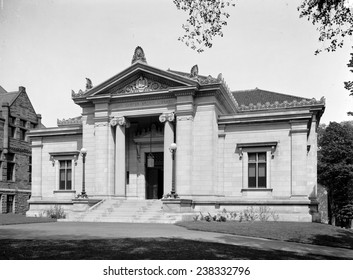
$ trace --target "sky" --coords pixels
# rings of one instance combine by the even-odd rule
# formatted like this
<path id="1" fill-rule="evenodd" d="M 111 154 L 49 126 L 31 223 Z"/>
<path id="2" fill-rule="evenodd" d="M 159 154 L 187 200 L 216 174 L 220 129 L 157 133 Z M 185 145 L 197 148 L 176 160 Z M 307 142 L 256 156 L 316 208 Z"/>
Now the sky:
<path id="1" fill-rule="evenodd" d="M 230 17 L 224 31 L 224 37 L 214 39 L 212 48 L 200 54 L 190 49 L 178 40 L 179 36 L 183 35 L 181 25 L 186 21 L 186 14 L 176 8 L 171 0 L 0 0 L 0 85 L 7 91 L 16 91 L 19 86 L 24 86 L 37 113 L 42 114 L 42 123 L 48 127 L 56 126 L 57 120 L 81 115 L 81 108 L 71 100 L 71 91 L 85 90 L 85 78 L 91 78 L 93 85 L 98 85 L 131 65 L 131 60 L 136 46 L 142 46 L 149 65 L 165 70 L 169 69 L 187 72 L 197 63 L 200 74 L 216 76 L 221 73 L 232 91 L 257 88 L 315 99 L 326 98 L 326 110 L 320 122 L 328 124 L 331 120 L 339 122 L 353 119 L 347 115 L 347 111 L 353 111 L 353 99 L 343 87 L 343 81 L 353 80 L 353 76 L 347 66 L 352 50 L 352 38 L 346 40 L 345 46 L 333 53 L 321 53 L 315 57 L 314 51 L 324 45 L 318 41 L 318 31 L 309 21 L 300 18 L 297 9 L 301 0 L 235 0 L 236 6 L 229 9 Z"/>

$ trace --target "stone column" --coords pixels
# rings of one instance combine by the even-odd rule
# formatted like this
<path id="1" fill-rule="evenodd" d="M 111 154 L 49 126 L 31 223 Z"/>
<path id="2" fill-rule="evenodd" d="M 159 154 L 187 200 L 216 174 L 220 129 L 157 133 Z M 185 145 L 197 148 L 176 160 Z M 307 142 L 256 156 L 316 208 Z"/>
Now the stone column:
<path id="1" fill-rule="evenodd" d="M 163 113 L 159 118 L 160 122 L 165 123 L 164 128 L 164 181 L 163 186 L 164 188 L 163 193 L 166 194 L 171 192 L 172 184 L 172 155 L 169 149 L 170 145 L 174 142 L 174 125 L 173 123 L 175 118 L 174 113 Z"/>
<path id="2" fill-rule="evenodd" d="M 115 145 L 114 141 L 115 135 L 115 127 L 110 127 L 108 133 L 108 181 L 108 195 L 110 196 L 114 195 L 115 191 L 115 184 L 114 179 L 115 181 L 114 174 L 115 162 L 115 157 L 114 153 L 115 149 Z"/>
<path id="3" fill-rule="evenodd" d="M 114 117 L 110 122 L 110 126 L 116 126 L 115 152 L 115 196 L 126 197 L 126 162 L 125 129 L 129 127 L 129 122 L 123 117 Z"/>

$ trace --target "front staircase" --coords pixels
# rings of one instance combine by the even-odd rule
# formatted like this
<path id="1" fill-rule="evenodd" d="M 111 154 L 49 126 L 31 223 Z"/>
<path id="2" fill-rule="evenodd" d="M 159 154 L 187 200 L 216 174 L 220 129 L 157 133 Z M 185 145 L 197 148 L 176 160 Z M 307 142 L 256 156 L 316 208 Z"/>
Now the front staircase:
<path id="1" fill-rule="evenodd" d="M 158 200 L 133 200 L 111 199 L 107 199 L 94 206 L 85 212 L 70 213 L 66 221 L 95 222 L 114 222 L 137 223 L 167 223 L 172 224 L 182 220 L 184 215 L 176 213 L 165 213 L 162 208 L 162 201 Z"/>

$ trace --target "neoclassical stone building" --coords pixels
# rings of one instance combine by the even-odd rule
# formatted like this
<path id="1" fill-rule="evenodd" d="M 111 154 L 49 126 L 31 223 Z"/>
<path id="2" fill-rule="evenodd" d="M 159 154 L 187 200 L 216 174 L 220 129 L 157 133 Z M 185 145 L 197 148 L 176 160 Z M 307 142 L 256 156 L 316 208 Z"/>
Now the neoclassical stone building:
<path id="1" fill-rule="evenodd" d="M 216 212 L 224 209 L 239 211 L 251 206 L 268 206 L 275 210 L 282 220 L 310 221 L 317 208 L 316 196 L 317 128 L 325 107 L 324 99 L 318 100 L 260 90 L 231 91 L 220 74 L 217 78 L 199 75 L 197 66 L 192 67 L 190 73 L 159 69 L 148 64 L 142 49 L 137 46 L 130 66 L 116 75 L 94 87 L 88 78 L 85 91 L 72 92 L 72 100 L 82 108 L 82 117 L 58 121 L 58 127 L 32 131 L 33 183 L 28 215 L 36 215 L 45 209 L 54 205 L 61 205 L 69 214 L 80 201 L 76 196 L 82 192 L 83 176 L 88 197 L 103 204 L 110 200 L 163 200 L 163 211 L 190 212 L 205 211 Z M 84 176 L 80 151 L 83 146 L 87 151 Z M 170 145 L 176 143 L 174 166 Z M 174 183 L 177 198 L 169 197 Z"/>

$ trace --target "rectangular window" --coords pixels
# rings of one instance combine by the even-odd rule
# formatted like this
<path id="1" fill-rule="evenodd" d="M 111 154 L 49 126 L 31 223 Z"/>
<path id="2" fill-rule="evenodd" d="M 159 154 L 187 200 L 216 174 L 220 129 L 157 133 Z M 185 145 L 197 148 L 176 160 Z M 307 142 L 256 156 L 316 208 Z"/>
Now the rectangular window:
<path id="1" fill-rule="evenodd" d="M 14 204 L 14 195 L 7 195 L 7 204 L 6 209 L 7 207 L 6 211 L 7 213 L 11 213 L 15 212 L 13 210 L 14 206 L 13 208 Z"/>
<path id="2" fill-rule="evenodd" d="M 20 120 L 19 124 L 21 127 L 25 127 L 26 121 L 24 120 Z"/>
<path id="3" fill-rule="evenodd" d="M 60 160 L 59 162 L 60 166 L 59 183 L 59 190 L 71 190 L 72 186 L 72 161 L 70 160 Z"/>
<path id="4" fill-rule="evenodd" d="M 16 138 L 16 127 L 10 126 L 9 127 L 9 133 L 10 137 L 15 138 Z"/>
<path id="5" fill-rule="evenodd" d="M 248 184 L 249 188 L 266 188 L 266 152 L 261 152 L 263 153 L 248 153 Z"/>
<path id="6" fill-rule="evenodd" d="M 32 181 L 32 158 L 33 157 L 29 156 L 29 162 L 28 171 L 29 175 L 28 173 L 29 178 L 28 179 L 30 184 Z"/>
<path id="7" fill-rule="evenodd" d="M 20 138 L 18 139 L 25 141 L 26 139 L 26 130 L 22 129 L 18 130 L 20 131 Z"/>
<path id="8" fill-rule="evenodd" d="M 15 121 L 16 123 L 16 118 L 14 117 L 10 117 L 9 120 L 10 124 L 15 125 L 16 124 Z"/>
<path id="9" fill-rule="evenodd" d="M 7 165 L 7 181 L 14 181 L 14 170 L 15 164 L 12 162 L 8 162 Z"/>
<path id="10" fill-rule="evenodd" d="M 15 154 L 11 153 L 7 153 L 6 157 L 7 161 L 7 181 L 15 181 L 14 175 L 15 171 Z"/>

